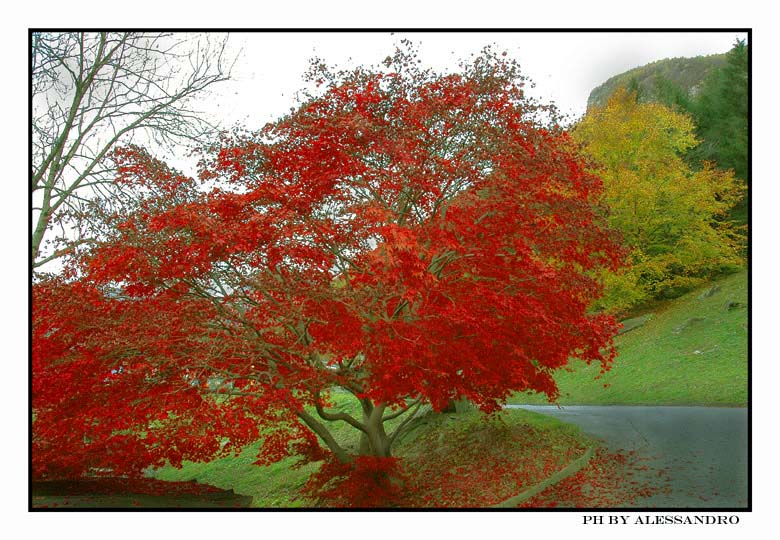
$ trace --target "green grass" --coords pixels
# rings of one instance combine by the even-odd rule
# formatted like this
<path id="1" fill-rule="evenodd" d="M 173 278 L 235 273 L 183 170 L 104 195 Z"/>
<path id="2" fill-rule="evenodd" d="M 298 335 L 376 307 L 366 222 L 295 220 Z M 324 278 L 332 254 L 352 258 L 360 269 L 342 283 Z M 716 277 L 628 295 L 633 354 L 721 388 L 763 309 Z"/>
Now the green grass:
<path id="1" fill-rule="evenodd" d="M 415 478 L 413 506 L 484 506 L 501 501 L 522 491 L 522 482 L 532 484 L 543 479 L 551 467 L 564 467 L 565 461 L 582 452 L 590 442 L 577 428 L 549 417 L 521 410 L 511 410 L 487 419 L 477 411 L 455 414 L 424 414 L 414 421 L 410 430 L 398 440 L 393 454 L 401 458 L 410 477 Z M 299 468 L 292 467 L 298 462 L 295 458 L 289 458 L 269 466 L 254 466 L 259 444 L 247 446 L 239 456 L 222 458 L 208 463 L 185 462 L 182 468 L 165 467 L 150 473 L 157 479 L 172 481 L 197 481 L 253 497 L 252 506 L 265 508 L 314 506 L 316 502 L 302 498 L 299 491 L 319 464 L 309 464 Z M 504 459 L 504 466 L 517 473 L 485 482 L 485 464 L 479 464 L 480 459 Z M 334 434 L 338 440 L 354 450 L 359 442 L 354 428 L 335 425 Z M 340 407 L 349 409 L 347 396 L 335 396 Z M 445 491 L 441 493 L 441 484 L 450 481 Z"/>
<path id="2" fill-rule="evenodd" d="M 237 493 L 254 497 L 254 507 L 296 507 L 305 506 L 307 502 L 298 498 L 298 491 L 306 482 L 310 474 L 318 469 L 316 464 L 308 464 L 298 468 L 292 468 L 298 462 L 298 458 L 289 458 L 268 466 L 254 466 L 262 442 L 258 442 L 244 448 L 238 456 L 222 458 L 206 463 L 186 462 L 180 470 L 170 466 L 149 473 L 158 479 L 169 481 L 188 481 L 193 480 L 224 489 L 232 489 Z M 354 450 L 359 442 L 355 429 L 342 422 L 335 422 L 328 426 L 336 438 L 345 448 Z M 347 411 L 356 414 L 358 405 L 347 393 L 333 392 L 332 399 L 334 406 L 330 411 Z"/>
<path id="3" fill-rule="evenodd" d="M 239 456 L 222 458 L 208 463 L 199 463 L 185 462 L 181 470 L 168 466 L 153 472 L 155 478 L 168 481 L 186 481 L 193 480 L 224 489 L 233 489 L 236 493 L 253 496 L 253 507 L 296 507 L 305 506 L 305 502 L 297 498 L 298 492 L 315 468 L 313 465 L 307 465 L 299 469 L 291 469 L 297 460 L 290 458 L 266 467 L 257 466 L 252 463 L 257 459 L 259 443 L 245 448 Z"/>
<path id="4" fill-rule="evenodd" d="M 747 319 L 747 272 L 743 271 L 708 285 L 679 298 L 654 307 L 647 323 L 617 337 L 615 341 L 618 353 L 611 370 L 599 378 L 599 366 L 575 362 L 573 371 L 561 371 L 556 377 L 561 394 L 559 404 L 623 404 L 743 406 L 747 403 L 747 350 L 748 342 Z M 533 404 L 546 403 L 544 396 L 516 394 L 508 402 Z M 718 291 L 707 297 L 701 297 L 712 286 L 720 287 Z M 729 301 L 738 302 L 742 306 L 729 310 L 726 306 Z"/>

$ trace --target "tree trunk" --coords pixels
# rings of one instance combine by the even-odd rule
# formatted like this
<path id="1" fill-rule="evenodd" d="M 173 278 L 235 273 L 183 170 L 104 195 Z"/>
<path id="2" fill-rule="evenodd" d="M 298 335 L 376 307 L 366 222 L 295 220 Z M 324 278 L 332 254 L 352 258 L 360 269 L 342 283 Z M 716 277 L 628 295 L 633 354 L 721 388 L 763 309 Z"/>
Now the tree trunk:
<path id="1" fill-rule="evenodd" d="M 466 398 L 461 398 L 457 400 L 451 399 L 448 404 L 446 408 L 441 411 L 444 413 L 462 413 L 470 411 L 474 408 L 473 404 Z"/>
<path id="2" fill-rule="evenodd" d="M 363 423 L 366 428 L 366 432 L 361 432 L 358 451 L 360 456 L 391 457 L 391 441 L 384 429 L 383 417 L 385 406 L 381 404 L 368 408 L 364 408 Z"/>
<path id="3" fill-rule="evenodd" d="M 380 423 L 379 425 L 368 425 L 368 433 L 361 433 L 359 445 L 359 454 L 364 456 L 387 457 L 391 456 L 390 440 Z"/>
<path id="4" fill-rule="evenodd" d="M 369 439 L 366 433 L 361 432 L 360 437 L 358 450 L 358 454 L 363 456 L 372 455 L 371 450 Z"/>
<path id="5" fill-rule="evenodd" d="M 371 422 L 367 422 L 367 433 L 361 433 L 359 445 L 359 456 L 384 457 L 392 457 L 391 446 L 392 442 L 385 432 L 383 424 L 381 421 L 381 410 L 378 423 Z M 396 488 L 403 488 L 404 484 L 403 478 L 391 473 L 382 472 L 378 473 Z"/>

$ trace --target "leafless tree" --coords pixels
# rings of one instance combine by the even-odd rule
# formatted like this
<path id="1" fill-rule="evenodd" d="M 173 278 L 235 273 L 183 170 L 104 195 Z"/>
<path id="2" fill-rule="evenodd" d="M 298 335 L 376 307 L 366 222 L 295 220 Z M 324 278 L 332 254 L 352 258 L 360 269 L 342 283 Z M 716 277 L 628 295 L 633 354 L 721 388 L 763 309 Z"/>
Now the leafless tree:
<path id="1" fill-rule="evenodd" d="M 100 199 L 109 200 L 119 191 L 105 157 L 115 146 L 140 140 L 144 144 L 171 146 L 202 141 L 214 133 L 214 126 L 194 109 L 194 98 L 199 98 L 214 84 L 229 79 L 232 65 L 226 54 L 227 36 L 214 34 L 79 32 L 31 32 L 32 155 L 31 188 L 33 205 L 32 222 L 32 264 L 34 270 L 69 253 L 80 244 L 88 241 L 84 228 L 87 204 Z"/>

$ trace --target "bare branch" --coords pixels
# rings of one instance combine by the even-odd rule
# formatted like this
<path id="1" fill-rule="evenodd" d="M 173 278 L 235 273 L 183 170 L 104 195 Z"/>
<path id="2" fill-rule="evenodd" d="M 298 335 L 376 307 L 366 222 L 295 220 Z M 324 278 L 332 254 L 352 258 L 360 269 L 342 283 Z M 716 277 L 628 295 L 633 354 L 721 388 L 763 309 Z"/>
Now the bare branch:
<path id="1" fill-rule="evenodd" d="M 420 403 L 420 397 L 399 410 L 383 417 L 382 420 L 384 422 L 398 417 L 402 415 L 408 411 L 412 407 Z"/>
<path id="2" fill-rule="evenodd" d="M 315 407 L 318 414 L 322 419 L 329 421 L 343 421 L 363 432 L 367 432 L 367 427 L 347 413 L 340 412 L 338 413 L 329 413 L 323 409 L 320 393 L 315 391 L 314 393 L 315 399 Z"/>
<path id="3" fill-rule="evenodd" d="M 317 434 L 334 453 L 342 463 L 350 462 L 352 459 L 346 451 L 338 443 L 330 432 L 321 422 L 317 421 L 314 417 L 302 410 L 296 412 L 296 414 L 313 432 Z"/>
<path id="4" fill-rule="evenodd" d="M 418 400 L 413 412 L 402 421 L 389 436 L 388 441 L 388 445 L 392 445 L 396 439 L 416 416 L 422 404 L 422 400 Z M 402 411 L 406 413 L 406 410 Z"/>
<path id="5" fill-rule="evenodd" d="M 216 126 L 191 106 L 193 99 L 208 91 L 212 85 L 229 79 L 232 65 L 225 57 L 227 36 L 174 34 L 95 32 L 59 32 L 32 34 L 32 166 L 30 187 L 34 202 L 33 219 L 32 256 L 36 268 L 69 252 L 64 250 L 42 253 L 45 238 L 56 224 L 61 224 L 76 241 L 83 231 L 69 214 L 72 208 L 69 200 L 82 192 L 90 192 L 97 198 L 116 197 L 124 188 L 113 182 L 111 168 L 102 166 L 103 159 L 117 146 L 137 138 L 169 146 L 205 142 L 216 133 Z"/>

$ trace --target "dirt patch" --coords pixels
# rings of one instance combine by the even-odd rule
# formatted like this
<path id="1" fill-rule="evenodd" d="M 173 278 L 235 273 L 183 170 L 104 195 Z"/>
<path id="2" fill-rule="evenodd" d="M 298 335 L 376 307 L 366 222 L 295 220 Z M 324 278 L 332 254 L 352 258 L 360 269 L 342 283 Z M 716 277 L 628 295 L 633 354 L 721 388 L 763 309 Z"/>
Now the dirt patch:
<path id="1" fill-rule="evenodd" d="M 236 494 L 231 490 L 223 490 L 207 485 L 194 482 L 167 482 L 151 479 L 104 478 L 100 479 L 43 481 L 31 482 L 31 504 L 33 509 L 70 508 L 205 508 L 227 507 L 232 508 L 248 507 L 252 501 L 251 497 Z"/>

